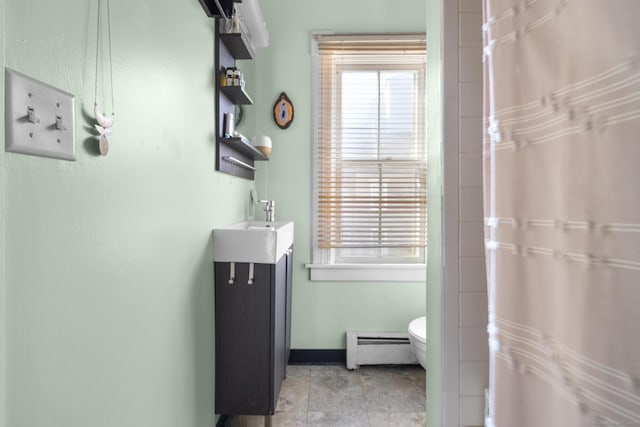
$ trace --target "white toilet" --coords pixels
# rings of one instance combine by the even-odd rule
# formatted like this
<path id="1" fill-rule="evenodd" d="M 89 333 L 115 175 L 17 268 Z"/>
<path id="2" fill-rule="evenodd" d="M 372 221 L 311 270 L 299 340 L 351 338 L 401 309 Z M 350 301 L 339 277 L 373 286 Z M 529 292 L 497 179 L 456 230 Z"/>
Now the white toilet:
<path id="1" fill-rule="evenodd" d="M 426 315 L 415 319 L 411 321 L 408 328 L 409 338 L 412 347 L 418 361 L 423 368 L 426 369 Z"/>

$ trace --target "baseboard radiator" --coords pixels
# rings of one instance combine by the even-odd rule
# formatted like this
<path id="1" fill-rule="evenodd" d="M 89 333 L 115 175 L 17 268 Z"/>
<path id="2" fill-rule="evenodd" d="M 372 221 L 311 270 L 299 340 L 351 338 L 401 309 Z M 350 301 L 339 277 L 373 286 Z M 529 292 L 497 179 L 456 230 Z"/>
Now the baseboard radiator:
<path id="1" fill-rule="evenodd" d="M 346 331 L 347 339 L 347 369 L 357 369 L 362 365 L 393 364 L 414 364 L 418 363 L 409 340 L 408 333 L 402 332 L 381 332 L 359 331 Z"/>

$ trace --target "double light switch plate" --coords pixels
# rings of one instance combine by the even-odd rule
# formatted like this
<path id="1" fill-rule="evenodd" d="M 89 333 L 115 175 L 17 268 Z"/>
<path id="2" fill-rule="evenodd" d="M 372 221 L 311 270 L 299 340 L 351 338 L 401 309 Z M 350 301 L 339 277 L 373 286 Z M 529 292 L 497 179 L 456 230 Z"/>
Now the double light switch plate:
<path id="1" fill-rule="evenodd" d="M 66 160 L 75 161 L 75 126 L 74 95 L 68 93 L 13 70 L 5 67 L 5 151 Z"/>

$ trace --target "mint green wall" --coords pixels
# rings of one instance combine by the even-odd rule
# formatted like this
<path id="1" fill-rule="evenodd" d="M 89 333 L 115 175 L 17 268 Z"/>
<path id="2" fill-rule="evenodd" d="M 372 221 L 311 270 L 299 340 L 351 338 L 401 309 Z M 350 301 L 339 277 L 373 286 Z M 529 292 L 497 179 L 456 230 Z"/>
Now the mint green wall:
<path id="1" fill-rule="evenodd" d="M 213 412 L 213 345 L 212 272 L 210 231 L 213 227 L 242 220 L 247 216 L 251 182 L 214 172 L 214 133 L 212 21 L 206 17 L 197 0 L 111 0 L 113 58 L 116 116 L 110 154 L 105 158 L 94 156 L 95 140 L 90 140 L 84 114 L 92 110 L 94 81 L 96 1 L 7 0 L 5 5 L 6 65 L 76 95 L 77 163 L 0 153 L 2 220 L 7 229 L 0 248 L 7 261 L 2 271 L 6 282 L 6 350 L 7 404 L 0 412 L 10 427 L 45 426 L 76 427 L 211 426 L 216 422 Z"/>
<path id="2" fill-rule="evenodd" d="M 428 253 L 427 284 L 427 369 L 429 374 L 427 384 L 427 427 L 443 427 L 443 343 L 443 288 L 444 281 L 443 190 L 443 144 L 444 113 L 443 108 L 443 57 L 442 52 L 443 44 L 442 35 L 444 26 L 443 17 L 444 0 L 432 0 L 427 3 L 427 53 L 428 133 L 428 189 L 427 198 L 429 206 L 428 231 L 430 249 Z"/>
<path id="3" fill-rule="evenodd" d="M 311 282 L 304 264 L 310 262 L 311 181 L 312 129 L 311 92 L 311 31 L 357 32 L 425 31 L 426 2 L 422 0 L 408 0 L 401 2 L 385 0 L 329 0 L 325 1 L 295 0 L 261 0 L 260 4 L 269 29 L 270 43 L 267 49 L 260 51 L 255 62 L 256 75 L 255 108 L 256 132 L 270 135 L 273 140 L 273 153 L 268 164 L 259 164 L 259 180 L 255 182 L 259 196 L 273 198 L 277 203 L 277 216 L 282 219 L 294 219 L 296 224 L 292 336 L 292 347 L 300 349 L 339 349 L 345 346 L 344 332 L 349 329 L 406 330 L 410 320 L 426 313 L 426 291 L 424 283 L 355 283 Z M 295 108 L 295 119 L 289 130 L 280 130 L 273 122 L 271 115 L 272 107 L 281 91 L 285 91 L 293 101 Z"/>
<path id="4" fill-rule="evenodd" d="M 4 103 L 2 99 L 0 103 L 0 138 L 0 427 L 6 427 L 6 357 L 7 353 L 6 348 L 6 311 L 5 256 L 6 252 L 5 239 L 5 220 L 6 216 L 5 201 L 5 192 L 2 183 L 6 182 L 5 167 L 4 138 Z M 0 0 L 0 70 L 4 70 L 5 58 L 5 0 Z M 1 91 L 4 95 L 4 78 L 2 78 L 0 83 Z"/>

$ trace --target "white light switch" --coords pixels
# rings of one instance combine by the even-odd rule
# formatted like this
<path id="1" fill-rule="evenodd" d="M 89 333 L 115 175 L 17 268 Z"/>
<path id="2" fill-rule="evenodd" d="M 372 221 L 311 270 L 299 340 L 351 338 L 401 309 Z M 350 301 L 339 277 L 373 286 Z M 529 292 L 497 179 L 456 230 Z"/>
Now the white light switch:
<path id="1" fill-rule="evenodd" d="M 13 70 L 5 67 L 5 151 L 75 161 L 75 124 L 74 95 L 68 93 Z"/>

